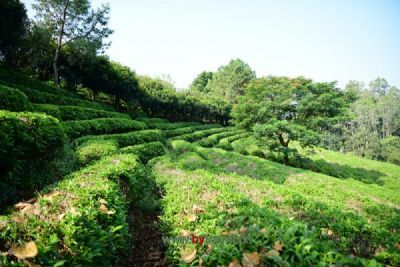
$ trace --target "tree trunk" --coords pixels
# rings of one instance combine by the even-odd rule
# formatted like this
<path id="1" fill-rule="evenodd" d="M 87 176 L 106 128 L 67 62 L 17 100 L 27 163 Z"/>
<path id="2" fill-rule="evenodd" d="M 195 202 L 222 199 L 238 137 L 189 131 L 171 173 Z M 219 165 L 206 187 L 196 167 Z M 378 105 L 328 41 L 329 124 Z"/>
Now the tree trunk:
<path id="1" fill-rule="evenodd" d="M 63 18 L 62 16 L 60 31 L 57 40 L 57 45 L 53 61 L 54 82 L 55 85 L 60 86 L 59 76 L 58 69 L 58 61 L 61 48 L 62 44 L 62 39 L 63 39 L 65 23 L 69 1 L 66 1 L 63 12 Z"/>
<path id="2" fill-rule="evenodd" d="M 117 112 L 121 111 L 120 110 L 120 104 L 121 100 L 119 96 L 117 94 L 115 97 L 115 107 Z"/>

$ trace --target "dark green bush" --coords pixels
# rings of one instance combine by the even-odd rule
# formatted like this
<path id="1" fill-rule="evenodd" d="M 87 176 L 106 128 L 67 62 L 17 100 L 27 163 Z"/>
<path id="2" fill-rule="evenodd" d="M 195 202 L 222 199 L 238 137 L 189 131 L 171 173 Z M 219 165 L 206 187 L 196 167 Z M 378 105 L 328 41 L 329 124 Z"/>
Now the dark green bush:
<path id="1" fill-rule="evenodd" d="M 120 254 L 128 247 L 129 235 L 126 215 L 128 206 L 126 202 L 134 202 L 140 199 L 143 185 L 146 181 L 146 171 L 134 155 L 114 155 L 105 158 L 93 165 L 72 174 L 65 179 L 42 192 L 38 196 L 37 201 L 32 204 L 32 208 L 24 212 L 16 211 L 8 216 L 0 217 L 0 224 L 2 228 L 0 232 L 0 242 L 2 249 L 8 250 L 11 246 L 33 240 L 38 247 L 38 255 L 29 262 L 43 266 L 112 266 Z M 10 259 L 0 256 L 0 261 L 6 266 L 11 265 Z M 124 184 L 127 196 L 122 195 L 120 184 Z M 21 218 L 18 224 L 14 221 L 15 217 Z M 39 214 L 35 216 L 35 211 L 41 210 Z"/>
<path id="2" fill-rule="evenodd" d="M 159 142 L 152 142 L 148 143 L 131 146 L 128 146 L 121 149 L 120 152 L 125 153 L 130 153 L 134 154 L 138 156 L 142 163 L 146 163 L 151 159 L 160 156 L 164 155 L 166 153 L 163 144 Z"/>
<path id="3" fill-rule="evenodd" d="M 88 136 L 80 138 L 75 140 L 75 142 L 78 146 L 90 140 L 111 140 L 116 141 L 119 147 L 123 147 L 140 144 L 156 141 L 163 143 L 165 142 L 165 138 L 161 130 L 144 130 L 142 131 L 138 131 L 121 134 L 102 135 L 94 136 Z"/>
<path id="4" fill-rule="evenodd" d="M 0 109 L 12 111 L 30 111 L 32 107 L 31 106 L 27 97 L 24 93 L 17 89 L 4 86 L 0 85 Z"/>
<path id="5" fill-rule="evenodd" d="M 65 132 L 70 138 L 75 138 L 87 135 L 105 134 L 109 134 L 139 130 L 143 130 L 147 127 L 145 123 L 129 119 L 117 118 L 98 118 L 100 119 L 86 120 L 66 121 L 62 123 Z"/>
<path id="6" fill-rule="evenodd" d="M 146 123 L 168 123 L 168 120 L 160 118 L 152 118 L 138 117 L 140 118 L 136 118 L 136 120 L 145 122 Z"/>
<path id="7" fill-rule="evenodd" d="M 96 109 L 82 107 L 76 106 L 61 106 L 49 104 L 34 104 L 33 107 L 34 111 L 38 112 L 42 112 L 57 118 L 64 121 L 71 120 L 82 120 L 100 118 L 121 118 L 130 119 L 130 116 L 127 114 L 116 112 L 107 111 Z"/>
<path id="8" fill-rule="evenodd" d="M 55 177 L 46 177 L 47 168 L 54 159 L 60 156 L 59 153 L 63 150 L 64 144 L 66 139 L 62 128 L 57 119 L 47 115 L 31 113 L 18 113 L 6 111 L 0 111 L 0 206 L 16 199 L 26 191 L 31 191 L 44 185 Z"/>
<path id="9" fill-rule="evenodd" d="M 237 130 L 229 131 L 228 127 L 225 132 L 213 134 L 196 142 L 196 144 L 197 144 L 204 147 L 212 147 L 215 145 L 223 138 L 236 135 L 244 132 L 244 130 Z"/>
<path id="10" fill-rule="evenodd" d="M 147 123 L 150 129 L 151 128 L 159 129 L 164 130 L 171 130 L 180 128 L 185 127 L 197 126 L 202 125 L 198 122 L 184 122 L 168 123 L 170 122 L 162 123 L 153 123 L 149 122 Z"/>

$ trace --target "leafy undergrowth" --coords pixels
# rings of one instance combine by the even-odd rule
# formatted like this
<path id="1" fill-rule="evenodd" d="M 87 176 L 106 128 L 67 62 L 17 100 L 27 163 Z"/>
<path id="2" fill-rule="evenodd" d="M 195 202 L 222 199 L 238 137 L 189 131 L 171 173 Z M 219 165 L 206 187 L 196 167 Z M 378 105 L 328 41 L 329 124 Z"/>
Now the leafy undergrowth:
<path id="1" fill-rule="evenodd" d="M 270 265 L 283 266 L 324 266 L 332 264 L 336 266 L 375 266 L 381 264 L 386 264 L 395 266 L 400 264 L 399 208 L 396 203 L 399 199 L 391 189 L 376 185 L 369 185 L 353 180 L 341 180 L 324 175 L 290 167 L 258 158 L 216 149 L 201 148 L 182 141 L 173 141 L 172 145 L 177 155 L 153 161 L 153 172 L 158 183 L 164 187 L 164 197 L 162 201 L 164 210 L 161 220 L 166 234 L 167 254 L 171 262 L 177 265 L 187 264 L 209 266 L 242 264 L 246 266 Z"/>
<path id="2" fill-rule="evenodd" d="M 110 266 L 116 259 L 117 254 L 122 250 L 126 249 L 129 241 L 126 237 L 128 233 L 128 227 L 126 219 L 127 203 L 138 200 L 141 192 L 140 186 L 144 181 L 145 171 L 134 155 L 116 155 L 104 158 L 100 161 L 67 177 L 62 181 L 48 188 L 31 201 L 15 205 L 18 210 L 7 216 L 0 217 L 0 235 L 1 251 L 8 251 L 5 256 L 0 256 L 1 264 L 6 265 L 39 264 L 45 266 L 67 266 L 89 265 Z M 28 254 L 33 251 L 24 250 L 24 245 L 32 241 L 37 248 L 36 255 Z M 125 196 L 120 189 L 120 184 L 125 184 L 127 189 Z M 19 249 L 19 254 L 14 252 Z"/>

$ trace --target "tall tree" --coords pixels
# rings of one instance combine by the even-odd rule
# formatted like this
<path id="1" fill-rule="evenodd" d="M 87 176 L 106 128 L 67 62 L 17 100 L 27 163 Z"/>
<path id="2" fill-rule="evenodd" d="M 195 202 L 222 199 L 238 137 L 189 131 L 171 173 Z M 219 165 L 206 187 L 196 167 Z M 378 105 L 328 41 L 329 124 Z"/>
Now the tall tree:
<path id="1" fill-rule="evenodd" d="M 345 96 L 340 90 L 336 88 L 334 83 L 314 83 L 310 80 L 299 78 L 292 79 L 285 77 L 274 77 L 270 76 L 252 81 L 247 87 L 244 95 L 238 98 L 238 102 L 233 108 L 232 113 L 233 121 L 237 126 L 253 130 L 261 144 L 266 144 L 271 151 L 277 152 L 283 155 L 284 164 L 289 164 L 289 156 L 297 151 L 289 146 L 290 142 L 295 141 L 299 142 L 303 147 L 311 147 L 318 144 L 321 138 L 319 133 L 328 127 L 330 123 L 343 113 L 345 109 Z"/>
<path id="2" fill-rule="evenodd" d="M 213 73 L 211 72 L 203 71 L 196 77 L 190 86 L 190 89 L 204 93 L 208 93 L 207 86 L 208 82 L 212 79 L 213 75 Z"/>
<path id="3" fill-rule="evenodd" d="M 82 38 L 90 40 L 102 40 L 110 35 L 113 31 L 108 28 L 109 14 L 110 9 L 108 4 L 102 6 L 96 10 L 91 9 L 89 0 L 37 0 L 33 7 L 37 12 L 37 17 L 40 22 L 46 25 L 51 31 L 56 43 L 56 46 L 53 58 L 53 63 L 54 83 L 59 85 L 59 78 L 58 63 L 62 47 L 69 43 Z"/>
<path id="4" fill-rule="evenodd" d="M 23 3 L 18 0 L 2 0 L 0 3 L 0 60 L 5 60 L 8 65 L 12 67 L 14 62 L 14 56 L 18 54 L 21 43 L 24 37 L 27 32 L 28 26 L 28 20 L 25 7 Z"/>
<path id="5" fill-rule="evenodd" d="M 256 77 L 255 72 L 251 69 L 249 65 L 239 59 L 235 59 L 230 61 L 227 65 L 220 67 L 217 72 L 214 73 L 212 79 L 208 81 L 205 91 L 209 92 L 216 96 L 224 99 L 231 103 L 235 103 L 238 95 L 243 95 L 245 85 Z"/>

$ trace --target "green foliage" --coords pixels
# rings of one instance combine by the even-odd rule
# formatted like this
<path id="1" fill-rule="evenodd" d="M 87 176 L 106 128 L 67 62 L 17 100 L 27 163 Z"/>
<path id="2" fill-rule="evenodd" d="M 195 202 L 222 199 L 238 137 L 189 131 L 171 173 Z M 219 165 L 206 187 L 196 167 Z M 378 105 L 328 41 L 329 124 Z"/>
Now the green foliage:
<path id="1" fill-rule="evenodd" d="M 164 122 L 160 123 L 156 122 L 157 123 L 148 122 L 147 124 L 149 128 L 152 128 L 164 130 L 172 130 L 186 127 L 197 126 L 201 125 L 200 123 L 196 122 L 180 122 L 174 123 Z"/>
<path id="2" fill-rule="evenodd" d="M 336 88 L 334 83 L 314 83 L 301 77 L 293 79 L 282 77 L 274 77 L 270 76 L 252 81 L 248 86 L 244 96 L 240 97 L 232 112 L 233 122 L 238 126 L 248 129 L 253 128 L 256 136 L 269 146 L 269 150 L 282 153 L 286 164 L 289 164 L 289 156 L 296 151 L 288 147 L 290 141 L 297 140 L 302 146 L 307 147 L 315 145 L 319 143 L 321 139 L 320 135 L 316 131 L 330 130 L 330 125 L 340 120 L 345 112 L 346 105 L 345 100 L 345 96 L 340 90 Z"/>
<path id="3" fill-rule="evenodd" d="M 0 86 L 0 109 L 2 109 L 12 111 L 30 111 L 32 108 L 25 94 L 19 90 L 1 85 Z"/>
<path id="4" fill-rule="evenodd" d="M 83 120 L 101 118 L 119 118 L 130 119 L 130 116 L 127 114 L 115 112 L 101 110 L 97 109 L 87 108 L 75 106 L 61 106 L 49 104 L 34 104 L 33 108 L 35 112 L 42 112 L 64 121 L 71 120 Z"/>
<path id="5" fill-rule="evenodd" d="M 194 132 L 195 131 L 200 130 L 204 130 L 216 128 L 220 128 L 221 126 L 217 124 L 205 124 L 207 125 L 202 125 L 185 127 L 169 130 L 165 130 L 164 132 L 166 136 L 168 138 L 185 134 L 189 134 Z"/>
<path id="6" fill-rule="evenodd" d="M 165 138 L 163 132 L 159 130 L 144 130 L 142 131 L 138 131 L 121 134 L 100 135 L 94 136 L 88 136 L 79 138 L 75 140 L 76 145 L 80 145 L 89 140 L 112 140 L 118 143 L 118 147 L 123 147 L 141 144 L 156 141 L 163 143 L 165 142 Z"/>
<path id="7" fill-rule="evenodd" d="M 17 0 L 4 0 L 0 2 L 0 59 L 4 59 L 6 63 L 10 66 L 16 66 L 15 58 L 19 47 L 20 47 L 24 37 L 27 31 L 28 25 L 28 19 L 26 11 L 24 4 Z"/>
<path id="8" fill-rule="evenodd" d="M 112 155 L 117 152 L 117 143 L 113 140 L 98 140 L 89 140 L 83 143 L 77 147 L 76 151 L 80 166 L 85 166 L 92 162 L 100 159 L 106 156 Z"/>
<path id="9" fill-rule="evenodd" d="M 197 249 L 191 265 L 196 266 L 201 261 L 205 266 L 227 265 L 235 259 L 242 261 L 245 253 L 257 252 L 263 264 L 273 266 L 291 265 L 296 266 L 340 265 L 365 266 L 398 265 L 400 251 L 396 246 L 398 238 L 396 220 L 400 214 L 392 204 L 400 202 L 395 188 L 390 186 L 381 187 L 368 185 L 352 180 L 345 181 L 263 160 L 215 149 L 200 148 L 182 141 L 172 141 L 172 147 L 179 147 L 173 158 L 162 158 L 153 163 L 153 172 L 158 183 L 163 185 L 164 190 L 162 224 L 162 229 L 167 233 L 167 237 L 177 238 L 184 233 L 189 233 L 188 242 L 166 239 L 167 253 L 171 264 L 184 266 L 181 256 Z M 191 243 L 192 234 L 205 237 L 203 245 Z"/>
<path id="10" fill-rule="evenodd" d="M 148 118 L 142 117 L 140 119 L 140 117 L 135 120 L 142 121 L 148 124 L 155 123 L 167 123 L 168 121 L 169 120 L 158 118 Z"/>
<path id="11" fill-rule="evenodd" d="M 196 131 L 191 133 L 181 135 L 170 138 L 173 140 L 183 140 L 189 142 L 193 142 L 201 139 L 213 134 L 220 133 L 225 131 L 225 128 L 221 128 L 223 127 L 219 128 L 214 128 L 203 130 Z"/>
<path id="12" fill-rule="evenodd" d="M 116 118 L 98 118 L 100 119 L 84 120 L 68 121 L 62 122 L 63 127 L 66 134 L 71 138 L 75 138 L 87 135 L 106 134 L 118 133 L 123 132 L 139 130 L 143 130 L 147 128 L 146 124 L 142 122 L 136 121 L 130 119 Z"/>
<path id="13" fill-rule="evenodd" d="M 212 79 L 208 81 L 207 85 L 204 91 L 209 92 L 210 94 L 224 99 L 230 103 L 235 103 L 236 99 L 239 95 L 243 95 L 246 84 L 252 80 L 256 78 L 255 73 L 246 63 L 239 59 L 234 59 L 236 60 L 231 60 L 228 64 L 219 68 L 218 71 L 213 74 Z"/>
<path id="14" fill-rule="evenodd" d="M 52 117 L 40 114 L 30 113 L 17 113 L 5 111 L 0 111 L 0 160 L 1 164 L 0 171 L 0 206 L 19 197 L 26 191 L 30 191 L 39 188 L 48 183 L 56 178 L 47 173 L 51 162 L 58 157 L 61 158 L 65 140 L 65 136 L 62 128 L 58 121 Z"/>
<path id="15" fill-rule="evenodd" d="M 190 86 L 190 90 L 193 90 L 198 91 L 204 93 L 208 93 L 210 88 L 207 87 L 208 82 L 213 78 L 213 73 L 211 72 L 203 71 L 196 77 Z"/>
<path id="16" fill-rule="evenodd" d="M 227 137 L 221 139 L 218 144 L 215 145 L 216 148 L 220 148 L 229 151 L 233 150 L 232 144 L 231 143 L 235 141 L 249 136 L 252 133 L 244 132 L 246 133 L 242 133 Z"/>
<path id="17" fill-rule="evenodd" d="M 166 152 L 165 148 L 162 143 L 158 142 L 151 142 L 132 146 L 128 146 L 123 148 L 118 151 L 122 153 L 127 153 L 137 155 L 141 162 L 145 164 L 150 160 L 153 158 L 161 156 L 165 154 Z"/>
<path id="18" fill-rule="evenodd" d="M 0 225 L 5 225 L 0 234 L 0 240 L 3 248 L 7 250 L 13 245 L 31 240 L 36 243 L 39 253 L 31 262 L 45 266 L 65 265 L 70 266 L 111 266 L 115 261 L 117 256 L 127 248 L 129 235 L 126 216 L 127 212 L 127 205 L 126 200 L 134 202 L 140 198 L 141 190 L 141 184 L 145 183 L 146 173 L 142 165 L 137 162 L 137 158 L 132 155 L 114 155 L 103 159 L 97 163 L 70 175 L 60 182 L 48 188 L 38 196 L 37 201 L 33 203 L 30 210 L 25 212 L 15 211 L 9 216 L 0 217 Z M 123 196 L 119 183 L 126 183 L 127 196 Z M 12 263 L 3 256 L 0 256 L 8 264 Z M 17 222 L 12 218 L 16 217 L 21 219 Z M 40 212 L 36 217 L 32 214 Z"/>
<path id="19" fill-rule="evenodd" d="M 226 130 L 225 132 L 213 134 L 198 141 L 195 144 L 205 147 L 212 147 L 216 145 L 222 138 L 226 138 L 227 137 L 232 136 L 245 132 L 244 130 L 235 130 L 231 128 L 226 128 Z"/>
<path id="20" fill-rule="evenodd" d="M 145 76 L 141 76 L 139 79 L 139 101 L 142 108 L 149 116 L 165 118 L 171 121 L 196 121 L 206 123 L 219 123 L 225 125 L 228 123 L 231 106 L 225 101 L 218 99 L 213 99 L 206 97 L 188 95 L 184 93 L 176 92 L 172 84 L 159 79 L 155 79 Z"/>
<path id="21" fill-rule="evenodd" d="M 383 151 L 384 155 L 386 161 L 396 164 L 400 165 L 400 137 L 398 136 L 391 136 L 382 140 L 382 142 L 384 153 Z"/>

